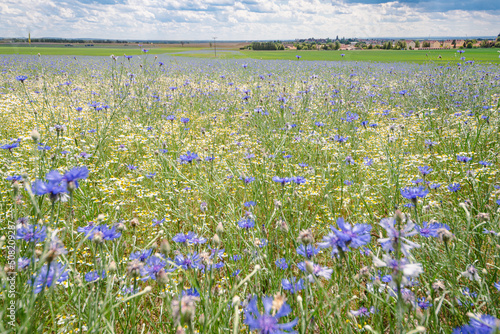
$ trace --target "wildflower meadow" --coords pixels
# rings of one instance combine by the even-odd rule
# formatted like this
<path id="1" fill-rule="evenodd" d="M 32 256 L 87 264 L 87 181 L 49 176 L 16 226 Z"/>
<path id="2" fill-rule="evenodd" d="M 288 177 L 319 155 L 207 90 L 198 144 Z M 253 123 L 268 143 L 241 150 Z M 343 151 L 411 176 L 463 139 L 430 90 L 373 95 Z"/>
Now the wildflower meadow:
<path id="1" fill-rule="evenodd" d="M 99 57 L 5 55 L 0 57 L 0 236 L 0 333 L 500 333 L 500 66 L 467 60 L 467 50 L 449 65 L 336 61 L 310 61 L 298 55 L 295 60 L 275 60 L 184 58 L 149 54 L 145 48 L 142 55 Z"/>

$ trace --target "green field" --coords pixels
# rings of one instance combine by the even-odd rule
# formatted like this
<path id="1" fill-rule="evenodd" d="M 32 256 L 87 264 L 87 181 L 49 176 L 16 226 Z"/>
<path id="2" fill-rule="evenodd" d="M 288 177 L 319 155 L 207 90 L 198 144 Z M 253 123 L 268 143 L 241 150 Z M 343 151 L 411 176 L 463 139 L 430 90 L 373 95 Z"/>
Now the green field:
<path id="1" fill-rule="evenodd" d="M 94 46 L 95 47 L 77 47 L 79 46 L 71 47 L 49 46 L 34 47 L 14 46 L 0 46 L 0 54 L 22 54 L 35 55 L 39 53 L 42 55 L 58 55 L 81 56 L 100 56 L 121 55 L 125 54 L 130 55 L 137 55 L 144 54 L 141 49 L 143 48 L 147 49 L 149 54 L 160 54 L 173 52 L 192 51 L 200 50 L 200 48 L 188 47 L 148 48 L 148 46 L 144 46 L 140 48 L 136 46 L 124 47 L 118 47 L 114 48 Z"/>
<path id="2" fill-rule="evenodd" d="M 392 50 L 324 51 L 315 51 L 311 50 L 305 51 L 288 50 L 284 51 L 258 51 L 244 50 L 237 53 L 231 52 L 217 51 L 217 57 L 221 59 L 246 59 L 244 58 L 271 60 L 277 59 L 297 61 L 297 55 L 301 55 L 300 61 L 308 60 L 333 61 L 358 61 L 391 62 L 434 63 L 443 64 L 459 62 L 462 55 L 455 49 L 450 50 L 410 50 L 406 51 Z M 0 46 L 0 54 L 30 54 L 35 55 L 39 53 L 43 55 L 99 56 L 120 55 L 124 54 L 131 55 L 138 55 L 143 54 L 141 47 L 133 46 L 112 48 L 104 47 L 68 47 L 52 46 L 34 47 Z M 148 54 L 168 54 L 181 52 L 188 52 L 182 54 L 172 54 L 176 56 L 203 58 L 214 58 L 214 54 L 210 52 L 204 53 L 189 52 L 203 50 L 209 51 L 209 48 L 183 47 L 172 47 L 162 48 L 157 47 L 149 49 Z M 500 54 L 498 49 L 466 49 L 463 55 L 469 61 L 500 64 Z M 228 49 L 222 46 L 220 48 Z"/>

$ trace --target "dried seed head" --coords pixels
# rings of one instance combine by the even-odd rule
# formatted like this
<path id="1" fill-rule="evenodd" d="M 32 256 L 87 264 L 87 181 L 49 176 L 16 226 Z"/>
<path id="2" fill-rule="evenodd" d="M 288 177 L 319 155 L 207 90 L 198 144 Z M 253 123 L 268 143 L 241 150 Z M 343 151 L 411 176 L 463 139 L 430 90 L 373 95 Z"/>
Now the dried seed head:
<path id="1" fill-rule="evenodd" d="M 283 305 L 286 301 L 286 297 L 283 295 L 279 293 L 278 293 L 274 295 L 274 298 L 272 304 L 272 309 L 276 312 L 280 310 Z"/>
<path id="2" fill-rule="evenodd" d="M 159 249 L 161 253 L 167 257 L 170 252 L 170 245 L 167 239 L 163 239 L 160 244 L 160 248 Z"/>
<path id="3" fill-rule="evenodd" d="M 311 244 L 314 243 L 314 236 L 311 229 L 309 228 L 310 229 L 303 230 L 299 232 L 298 241 L 299 242 L 304 244 L 305 245 Z"/>

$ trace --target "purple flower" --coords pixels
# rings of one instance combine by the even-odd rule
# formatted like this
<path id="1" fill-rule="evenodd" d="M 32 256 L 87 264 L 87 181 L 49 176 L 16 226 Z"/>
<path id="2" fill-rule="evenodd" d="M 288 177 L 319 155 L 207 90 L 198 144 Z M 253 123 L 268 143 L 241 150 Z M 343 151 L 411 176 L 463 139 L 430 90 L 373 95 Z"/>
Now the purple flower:
<path id="1" fill-rule="evenodd" d="M 1 149 L 5 149 L 10 151 L 15 148 L 19 147 L 19 142 L 14 142 L 9 144 L 5 144 L 1 146 L 0 147 Z"/>
<path id="2" fill-rule="evenodd" d="M 176 265 L 186 270 L 189 269 L 196 268 L 194 269 L 199 268 L 201 260 L 200 259 L 199 255 L 195 252 L 191 254 L 184 256 L 182 254 L 178 254 L 175 258 L 174 261 Z"/>
<path id="3" fill-rule="evenodd" d="M 249 218 L 243 218 L 238 221 L 238 224 L 240 228 L 249 229 L 254 227 L 255 223 L 255 222 L 253 219 Z"/>
<path id="4" fill-rule="evenodd" d="M 466 163 L 472 160 L 472 157 L 462 156 L 457 156 L 457 161 L 460 162 Z"/>
<path id="5" fill-rule="evenodd" d="M 129 257 L 130 260 L 136 260 L 136 259 L 142 262 L 146 261 L 146 259 L 150 257 L 152 253 L 152 249 L 148 249 L 141 251 L 137 251 L 131 254 Z"/>
<path id="6" fill-rule="evenodd" d="M 321 266 L 317 264 L 311 263 L 312 267 L 312 272 L 308 277 L 309 280 L 312 284 L 315 280 L 314 276 L 315 277 L 322 277 L 330 281 L 333 270 L 326 267 L 321 267 Z M 307 273 L 307 269 L 306 262 L 301 262 L 297 264 L 297 267 L 301 270 Z"/>
<path id="7" fill-rule="evenodd" d="M 44 182 L 40 180 L 36 180 L 33 185 L 32 188 L 33 193 L 39 196 L 44 196 L 42 195 L 48 194 L 53 202 L 58 199 L 63 193 L 67 193 L 67 187 L 66 180 L 60 175 L 58 171 L 54 170 L 46 174 L 46 178 L 48 182 Z"/>
<path id="8" fill-rule="evenodd" d="M 318 247 L 314 247 L 313 245 L 309 245 L 305 246 L 306 245 L 302 244 L 297 248 L 297 254 L 301 255 L 309 259 L 316 255 L 320 252 L 320 248 Z"/>
<path id="9" fill-rule="evenodd" d="M 401 195 L 405 198 L 411 200 L 416 203 L 417 197 L 425 197 L 429 192 L 425 187 L 421 186 L 417 187 L 413 187 L 401 188 L 400 191 Z"/>
<path id="10" fill-rule="evenodd" d="M 99 233 L 103 240 L 108 241 L 116 239 L 120 237 L 121 233 L 117 231 L 115 226 L 108 227 L 106 224 L 100 225 L 95 225 L 91 222 L 88 226 L 80 227 L 76 230 L 79 232 L 83 232 L 85 234 L 85 238 L 90 239 L 88 240 L 93 240 L 96 234 Z"/>
<path id="11" fill-rule="evenodd" d="M 304 280 L 299 278 L 298 282 L 294 276 L 290 280 L 286 279 L 282 279 L 282 286 L 283 290 L 288 291 L 293 294 L 304 289 Z"/>
<path id="12" fill-rule="evenodd" d="M 87 167 L 83 166 L 81 167 L 75 167 L 68 171 L 64 174 L 63 178 L 68 184 L 68 188 L 71 189 L 75 189 L 79 187 L 78 180 L 85 179 L 89 176 L 89 171 Z"/>
<path id="13" fill-rule="evenodd" d="M 241 176 L 239 179 L 243 181 L 246 184 L 248 184 L 256 180 L 255 179 L 254 177 L 245 177 Z"/>
<path id="14" fill-rule="evenodd" d="M 465 325 L 461 327 L 455 328 L 452 334 L 491 334 L 496 333 L 499 328 L 500 330 L 500 321 L 494 317 L 486 314 L 482 314 L 480 315 L 473 315 L 470 320 L 468 325 Z"/>
<path id="15" fill-rule="evenodd" d="M 29 225 L 25 226 L 23 225 L 17 230 L 16 239 L 21 239 L 28 242 L 40 242 L 44 241 L 47 235 L 46 232 L 46 228 L 45 226 L 33 225 Z"/>
<path id="16" fill-rule="evenodd" d="M 304 177 L 300 176 L 295 176 L 297 177 L 292 177 L 291 179 L 294 183 L 299 184 L 303 184 L 307 182 L 307 181 Z"/>
<path id="17" fill-rule="evenodd" d="M 159 220 L 155 218 L 152 221 L 152 226 L 155 226 L 163 224 L 165 222 L 165 218 Z"/>
<path id="18" fill-rule="evenodd" d="M 38 274 L 34 279 L 29 281 L 30 284 L 33 285 L 34 293 L 38 294 L 46 288 L 50 288 L 54 283 L 61 283 L 67 280 L 69 276 L 65 266 L 58 262 L 50 263 L 50 269 L 47 263 L 43 266 Z"/>
<path id="19" fill-rule="evenodd" d="M 273 316 L 271 312 L 273 304 L 273 297 L 262 297 L 262 301 L 264 306 L 264 313 L 260 314 L 257 305 L 257 297 L 253 297 L 250 301 L 244 312 L 245 312 L 245 324 L 248 325 L 251 331 L 257 330 L 262 334 L 275 334 L 294 333 L 293 328 L 298 322 L 298 318 L 288 323 L 279 324 L 279 318 L 288 316 L 292 311 L 289 305 L 285 301 Z"/>
<path id="20" fill-rule="evenodd" d="M 429 223 L 425 221 L 422 223 L 422 227 L 415 225 L 415 229 L 417 230 L 420 235 L 427 238 L 431 236 L 434 237 L 438 237 L 438 235 L 437 231 L 441 228 L 446 228 L 444 229 L 450 230 L 449 226 L 445 224 L 443 224 L 436 222 L 431 224 L 427 224 Z"/>
<path id="21" fill-rule="evenodd" d="M 461 185 L 458 183 L 453 183 L 449 185 L 448 184 L 448 188 L 450 192 L 456 192 L 460 190 L 461 189 Z"/>
<path id="22" fill-rule="evenodd" d="M 275 176 L 271 179 L 275 182 L 280 183 L 283 185 L 284 185 L 292 180 L 290 179 L 292 178 L 287 177 L 281 178 L 277 176 Z"/>
<path id="23" fill-rule="evenodd" d="M 193 152 L 187 151 L 185 155 L 181 155 L 179 159 L 180 159 L 181 164 L 191 163 L 199 158 L 197 154 Z"/>
<path id="24" fill-rule="evenodd" d="M 20 76 L 16 76 L 16 80 L 22 82 L 20 83 L 24 83 L 24 82 L 28 77 L 24 75 L 18 75 Z"/>
<path id="25" fill-rule="evenodd" d="M 275 263 L 277 267 L 283 270 L 286 270 L 288 268 L 288 264 L 285 258 L 282 258 L 277 260 L 276 259 Z"/>
<path id="26" fill-rule="evenodd" d="M 143 276 L 143 281 L 150 279 L 154 280 L 156 279 L 156 275 L 160 272 L 160 270 L 164 269 L 166 265 L 166 262 L 160 257 L 156 256 L 152 256 L 146 260 L 146 264 L 144 266 L 141 271 L 141 275 Z M 166 271 L 173 271 L 176 269 L 170 269 Z"/>
<path id="27" fill-rule="evenodd" d="M 99 279 L 104 279 L 106 276 L 106 271 L 105 273 L 104 269 L 100 275 L 99 272 L 95 271 L 92 271 L 85 274 L 84 277 L 85 281 L 90 282 L 94 282 L 98 280 Z"/>
<path id="28" fill-rule="evenodd" d="M 433 170 L 433 169 L 428 166 L 421 166 L 423 167 L 418 167 L 419 170 L 421 174 L 425 176 L 426 175 L 430 174 Z"/>
<path id="29" fill-rule="evenodd" d="M 386 230 L 388 236 L 385 238 L 381 238 L 377 240 L 381 243 L 383 249 L 387 252 L 391 251 L 395 251 L 395 247 L 399 244 L 404 255 L 407 257 L 410 255 L 409 252 L 411 249 L 420 247 L 421 246 L 407 239 L 409 237 L 413 236 L 418 233 L 415 229 L 415 225 L 412 221 L 408 219 L 404 225 L 401 230 L 397 230 L 395 226 L 396 220 L 393 218 L 385 218 L 380 221 L 380 225 Z"/>

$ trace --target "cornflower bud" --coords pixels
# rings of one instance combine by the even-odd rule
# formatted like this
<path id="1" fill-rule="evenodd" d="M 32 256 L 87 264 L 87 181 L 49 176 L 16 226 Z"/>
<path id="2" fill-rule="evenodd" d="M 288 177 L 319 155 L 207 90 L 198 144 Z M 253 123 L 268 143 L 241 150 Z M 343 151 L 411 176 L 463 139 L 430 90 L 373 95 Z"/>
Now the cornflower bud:
<path id="1" fill-rule="evenodd" d="M 314 237 L 311 229 L 309 228 L 310 229 L 303 230 L 299 232 L 298 241 L 299 242 L 304 244 L 305 245 L 311 244 L 314 243 Z"/>
<path id="2" fill-rule="evenodd" d="M 38 143 L 40 139 L 40 133 L 35 129 L 34 128 L 31 132 L 30 137 L 31 135 L 32 140 L 36 143 Z"/>
<path id="3" fill-rule="evenodd" d="M 216 228 L 216 233 L 222 235 L 224 232 L 224 228 L 221 222 L 219 222 Z"/>

